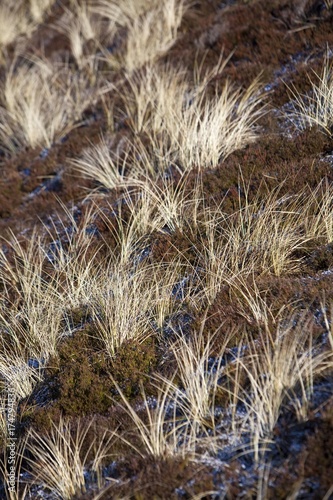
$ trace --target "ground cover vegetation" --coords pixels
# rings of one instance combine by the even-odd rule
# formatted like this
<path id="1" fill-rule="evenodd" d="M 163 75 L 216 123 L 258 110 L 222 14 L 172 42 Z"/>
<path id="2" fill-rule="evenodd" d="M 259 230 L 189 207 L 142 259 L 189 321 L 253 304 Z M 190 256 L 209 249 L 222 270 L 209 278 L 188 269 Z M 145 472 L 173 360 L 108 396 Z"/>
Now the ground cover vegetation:
<path id="1" fill-rule="evenodd" d="M 186 498 L 329 499 L 333 494 L 332 472 L 333 454 L 333 62 L 333 5 L 325 0 L 206 0 L 43 0 L 9 0 L 0 4 L 0 493 L 2 499 L 174 499 Z M 14 481 L 9 471 L 14 456 Z"/>

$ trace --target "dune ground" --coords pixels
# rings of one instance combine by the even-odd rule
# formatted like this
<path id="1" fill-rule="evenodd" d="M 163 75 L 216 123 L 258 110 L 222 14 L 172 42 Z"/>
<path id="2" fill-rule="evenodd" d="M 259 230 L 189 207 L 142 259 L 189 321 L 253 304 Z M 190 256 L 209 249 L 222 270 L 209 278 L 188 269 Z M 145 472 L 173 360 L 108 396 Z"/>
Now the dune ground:
<path id="1" fill-rule="evenodd" d="M 328 0 L 197 0 L 112 0 L 14 1 L 0 4 L 0 378 L 1 400 L 0 431 L 0 497 L 10 499 L 211 499 L 332 499 L 333 427 L 333 95 L 333 3 Z"/>

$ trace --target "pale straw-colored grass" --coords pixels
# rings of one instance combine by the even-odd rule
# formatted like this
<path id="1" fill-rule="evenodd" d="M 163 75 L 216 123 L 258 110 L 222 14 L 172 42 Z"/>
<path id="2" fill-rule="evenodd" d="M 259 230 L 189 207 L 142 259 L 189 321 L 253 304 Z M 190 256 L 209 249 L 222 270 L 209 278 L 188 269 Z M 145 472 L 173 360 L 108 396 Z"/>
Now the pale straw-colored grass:
<path id="1" fill-rule="evenodd" d="M 180 278 L 181 267 L 172 263 L 168 265 L 158 264 L 151 265 L 142 263 L 133 268 L 116 260 L 103 274 L 104 278 L 102 282 L 102 276 L 98 276 L 95 283 L 91 279 L 91 296 L 89 306 L 90 314 L 93 321 L 96 336 L 102 341 L 105 351 L 110 357 L 114 357 L 118 349 L 123 343 L 132 341 L 141 342 L 154 334 L 156 326 L 161 329 L 165 322 L 166 318 L 179 309 L 180 305 L 175 304 L 175 298 L 172 294 L 172 290 Z"/>
<path id="2" fill-rule="evenodd" d="M 273 430 L 283 407 L 288 402 L 294 406 L 297 415 L 300 420 L 307 418 L 308 405 L 313 393 L 313 384 L 314 378 L 324 371 L 332 368 L 333 358 L 331 351 L 316 348 L 312 342 L 311 325 L 312 321 L 304 316 L 296 318 L 294 314 L 286 320 L 281 321 L 278 325 L 274 335 L 268 335 L 262 342 L 263 351 L 259 354 L 254 346 L 251 354 L 243 360 L 239 361 L 249 377 L 250 387 L 250 402 L 245 402 L 249 412 L 252 437 L 256 460 L 259 460 L 261 443 L 271 439 Z"/>
<path id="3" fill-rule="evenodd" d="M 178 403 L 174 396 L 174 388 L 172 380 L 159 383 L 158 390 L 156 399 L 148 398 L 143 387 L 141 387 L 141 392 L 145 416 L 140 416 L 138 410 L 132 406 L 119 386 L 114 382 L 122 401 L 121 406 L 133 423 L 133 429 L 130 430 L 131 434 L 135 435 L 135 441 L 131 438 L 130 433 L 128 436 L 120 434 L 119 438 L 142 457 L 153 457 L 156 459 L 167 459 L 173 457 L 194 458 L 196 437 L 194 428 L 190 421 L 186 419 L 180 419 L 177 417 Z"/>
<path id="4" fill-rule="evenodd" d="M 54 0 L 30 0 L 26 2 L 22 0 L 5 0 L 0 7 L 0 23 L 1 27 L 0 38 L 0 49 L 2 52 L 5 47 L 13 42 L 16 42 L 20 36 L 25 36 L 29 37 L 37 27 L 43 20 L 45 16 L 54 2 Z"/>
<path id="5" fill-rule="evenodd" d="M 304 211 L 305 231 L 309 238 L 313 239 L 317 239 L 324 244 L 330 244 L 333 240 L 333 188 L 325 178 L 310 194 L 308 201 L 304 206 Z"/>
<path id="6" fill-rule="evenodd" d="M 109 46 L 113 42 L 117 29 L 115 20 L 106 19 L 99 3 L 93 3 L 79 2 L 76 0 L 69 3 L 70 7 L 64 9 L 64 13 L 61 18 L 56 21 L 54 28 L 67 37 L 70 43 L 71 51 L 79 68 L 86 66 L 89 59 L 94 59 L 98 53 L 101 55 L 104 48 Z"/>
<path id="7" fill-rule="evenodd" d="M 1 119 L 0 132 L 0 144 L 12 154 L 24 146 L 37 147 L 51 147 L 54 142 L 60 140 L 74 128 L 75 128 L 82 118 L 83 111 L 94 102 L 99 94 L 98 84 L 92 87 L 89 76 L 73 70 L 67 63 L 57 67 L 44 60 L 35 59 L 32 63 L 28 61 L 17 64 L 13 63 L 6 75 L 4 82 L 0 88 L 0 115 Z"/>
<path id="8" fill-rule="evenodd" d="M 216 89 L 214 97 L 206 98 L 206 88 L 217 74 L 221 73 L 229 60 L 220 58 L 216 66 L 204 74 L 200 65 L 193 76 L 194 84 L 190 84 L 189 77 L 182 68 L 176 68 L 149 66 L 137 74 L 128 76 L 128 85 L 124 87 L 121 94 L 130 123 L 135 133 L 145 132 L 150 140 L 150 150 L 156 158 L 166 155 L 184 170 L 189 170 L 196 166 L 202 169 L 215 167 L 235 150 L 242 148 L 255 140 L 257 133 L 255 124 L 265 111 L 263 106 L 259 80 L 255 80 L 246 90 L 236 89 L 227 80 L 222 89 Z"/>
<path id="9" fill-rule="evenodd" d="M 93 421 L 84 427 L 79 423 L 74 430 L 70 422 L 61 418 L 58 424 L 54 424 L 49 434 L 43 436 L 32 428 L 29 433 L 26 449 L 31 455 L 27 459 L 31 469 L 31 473 L 35 482 L 40 483 L 63 499 L 68 500 L 79 494 L 86 493 L 86 480 L 85 473 L 87 469 L 99 475 L 101 482 L 101 467 L 103 460 L 109 456 L 114 433 L 105 431 L 101 439 L 94 438 L 88 447 L 85 444 L 88 432 L 92 426 Z M 88 455 L 93 447 L 95 447 L 95 456 L 92 462 L 88 462 Z M 85 452 L 82 452 L 85 445 Z"/>
<path id="10" fill-rule="evenodd" d="M 51 356 L 55 355 L 58 343 L 61 337 L 61 310 L 59 297 L 55 281 L 47 279 L 42 270 L 44 257 L 37 237 L 35 233 L 27 244 L 19 243 L 16 238 L 6 244 L 11 246 L 13 257 L 9 260 L 6 253 L 1 250 L 0 255 L 1 266 L 0 279 L 4 291 L 0 311 L 1 344 L 0 349 L 0 373 L 7 386 L 12 386 L 14 392 L 20 397 L 24 397 L 30 394 L 37 382 L 42 379 L 43 366 Z"/>
<path id="11" fill-rule="evenodd" d="M 92 145 L 84 150 L 79 158 L 71 159 L 69 163 L 79 174 L 86 178 L 94 180 L 107 189 L 112 189 L 125 186 L 137 179 L 144 173 L 144 169 L 130 159 L 129 153 L 125 154 L 124 158 L 120 159 L 118 148 L 114 152 L 112 149 L 113 144 L 112 139 L 101 137 L 100 142 Z"/>
<path id="12" fill-rule="evenodd" d="M 23 469 L 23 455 L 26 444 L 26 437 L 24 437 L 15 441 L 15 463 L 16 464 L 8 463 L 13 461 L 13 455 L 10 455 L 10 450 L 6 446 L 4 449 L 3 454 L 0 459 L 0 473 L 3 478 L 3 483 L 5 498 L 7 500 L 25 500 L 29 498 L 30 492 L 29 484 L 26 485 L 22 477 Z M 15 467 L 15 481 L 14 486 L 8 474 L 8 465 Z"/>
<path id="13" fill-rule="evenodd" d="M 113 69 L 123 69 L 125 72 L 130 73 L 146 64 L 154 61 L 167 52 L 174 44 L 177 39 L 179 28 L 183 17 L 188 7 L 186 0 L 167 0 L 163 3 L 155 1 L 153 2 L 135 2 L 131 0 L 118 3 L 102 1 L 100 3 L 99 12 L 110 21 L 124 29 L 126 33 L 122 46 L 116 54 L 108 53 L 105 54 L 107 60 Z"/>
<path id="14" fill-rule="evenodd" d="M 22 354 L 27 351 L 34 358 L 47 358 L 55 353 L 57 343 L 59 339 L 59 327 L 61 314 L 59 306 L 59 298 L 56 287 L 56 282 L 48 279 L 42 271 L 44 257 L 38 237 L 34 234 L 28 243 L 22 244 L 14 237 L 12 242 L 6 242 L 12 246 L 14 262 L 9 261 L 6 254 L 1 250 L 0 254 L 1 266 L 0 278 L 5 290 L 4 298 L 10 305 L 9 309 L 4 302 L 1 308 L 1 321 L 3 329 L 11 331 L 10 335 L 3 337 L 4 342 L 12 345 L 13 349 L 22 349 Z M 10 300 L 10 290 L 13 290 L 17 298 L 15 302 Z"/>
<path id="15" fill-rule="evenodd" d="M 291 116 L 288 112 L 287 116 L 291 119 L 293 124 L 301 131 L 314 126 L 318 127 L 329 136 L 332 136 L 333 118 L 333 66 L 329 56 L 328 50 L 324 59 L 322 69 L 320 74 L 314 73 L 314 77 L 308 75 L 311 85 L 311 89 L 309 93 L 305 94 L 300 93 L 297 89 L 293 87 L 289 88 L 292 99 L 291 103 L 292 107 Z"/>
<path id="16" fill-rule="evenodd" d="M 204 334 L 205 318 L 204 317 L 200 330 L 192 333 L 191 337 L 187 339 L 180 335 L 175 343 L 171 346 L 177 365 L 177 374 L 180 380 L 181 389 L 175 390 L 187 418 L 199 429 L 204 429 L 206 428 L 215 430 L 215 399 L 221 383 L 221 378 L 224 371 L 223 360 L 223 356 L 230 337 L 227 334 L 224 343 L 219 348 L 215 363 L 212 363 L 211 353 L 214 342 L 214 335 L 205 339 Z"/>

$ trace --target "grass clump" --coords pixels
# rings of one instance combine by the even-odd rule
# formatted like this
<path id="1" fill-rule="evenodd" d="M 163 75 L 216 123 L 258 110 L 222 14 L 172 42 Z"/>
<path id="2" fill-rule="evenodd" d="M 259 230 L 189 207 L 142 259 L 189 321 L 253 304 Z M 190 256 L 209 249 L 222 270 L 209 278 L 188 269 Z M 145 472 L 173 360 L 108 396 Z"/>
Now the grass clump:
<path id="1" fill-rule="evenodd" d="M 177 1 L 173 0 L 168 0 L 162 4 L 156 1 L 144 2 L 137 3 L 132 0 L 128 2 L 109 2 L 103 1 L 99 3 L 98 11 L 106 18 L 125 30 L 125 40 L 117 55 L 107 54 L 106 58 L 109 64 L 114 68 L 122 69 L 129 74 L 135 70 L 140 68 L 147 63 L 153 62 L 167 52 L 176 42 L 178 31 L 184 15 L 188 8 L 188 3 L 184 0 Z"/>
<path id="2" fill-rule="evenodd" d="M 323 65 L 322 70 L 320 74 L 314 73 L 315 80 L 308 76 L 312 88 L 308 94 L 302 94 L 291 88 L 291 94 L 293 98 L 291 116 L 298 129 L 302 131 L 307 128 L 317 127 L 332 138 L 333 128 L 333 65 L 327 52 Z"/>
<path id="3" fill-rule="evenodd" d="M 85 441 L 93 421 L 84 427 L 79 424 L 74 428 L 70 421 L 61 418 L 58 424 L 53 424 L 52 428 L 48 435 L 41 436 L 35 429 L 30 431 L 26 448 L 34 458 L 27 460 L 33 472 L 33 481 L 42 482 L 44 489 L 54 492 L 62 498 L 68 500 L 87 491 L 87 467 L 96 479 L 96 486 L 102 489 L 104 481 L 102 477 L 102 467 L 103 461 L 110 453 L 112 434 L 104 433 L 101 439 L 94 437 L 88 448 Z M 93 447 L 95 451 L 94 460 L 88 460 L 89 453 Z"/>
<path id="4" fill-rule="evenodd" d="M 6 52 L 7 46 L 23 37 L 30 37 L 46 16 L 53 4 L 53 0 L 47 0 L 40 2 L 37 0 L 30 0 L 28 3 L 23 0 L 8 0 L 0 6 L 0 20 L 2 27 L 0 38 L 1 63 L 5 63 Z"/>
<path id="5" fill-rule="evenodd" d="M 7 73 L 5 79 L 0 88 L 0 114 L 2 123 L 0 129 L 0 141 L 3 147 L 11 154 L 26 146 L 50 148 L 54 142 L 62 139 L 81 121 L 83 112 L 97 97 L 99 93 L 98 86 L 92 86 L 88 75 L 74 71 L 68 64 L 61 64 L 58 68 L 52 65 L 48 61 L 35 59 L 36 60 L 12 64 Z M 51 115 L 49 109 L 53 110 Z"/>

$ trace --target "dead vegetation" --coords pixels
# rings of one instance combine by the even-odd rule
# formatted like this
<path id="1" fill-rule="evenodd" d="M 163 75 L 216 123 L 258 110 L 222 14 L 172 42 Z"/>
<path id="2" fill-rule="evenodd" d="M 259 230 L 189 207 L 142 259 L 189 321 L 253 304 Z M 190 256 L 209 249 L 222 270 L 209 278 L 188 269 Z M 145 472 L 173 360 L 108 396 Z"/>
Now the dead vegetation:
<path id="1" fill-rule="evenodd" d="M 21 179 L 17 192 L 27 191 L 1 226 L 0 273 L 0 431 L 2 484 L 0 494 L 9 499 L 64 498 L 253 498 L 303 498 L 317 489 L 324 499 L 332 493 L 328 478 L 330 460 L 324 455 L 323 434 L 332 432 L 332 310 L 333 220 L 331 158 L 332 65 L 330 48 L 323 47 L 319 31 L 326 28 L 333 15 L 328 1 L 317 10 L 311 2 L 298 2 L 291 9 L 278 0 L 270 7 L 260 0 L 225 6 L 181 1 L 70 0 L 61 5 L 20 2 L 0 8 L 0 15 L 14 20 L 1 34 L 0 117 L 1 168 L 4 174 L 3 200 L 12 201 L 4 183 Z M 293 57 L 291 39 L 297 48 L 317 22 L 315 78 L 309 70 L 306 92 L 297 80 L 286 83 L 276 76 L 282 67 L 264 67 L 267 28 L 272 17 L 280 20 L 270 28 Z M 262 27 L 255 36 L 243 18 L 255 12 Z M 15 437 L 15 486 L 9 476 L 12 441 Z M 252 60 L 242 36 L 261 45 Z M 313 462 L 307 451 L 311 444 L 322 467 L 312 474 Z M 295 139 L 287 139 L 283 125 L 287 108 L 288 134 L 295 133 Z M 236 42 L 229 53 L 219 45 L 221 36 L 226 44 Z M 46 207 L 55 191 L 57 211 Z M 302 52 L 297 66 L 302 76 L 305 64 Z M 289 78 L 297 71 L 281 61 Z M 289 96 L 288 107 L 273 108 Z M 42 51 L 38 37 L 46 38 Z M 245 32 L 237 32 L 240 19 Z"/>

